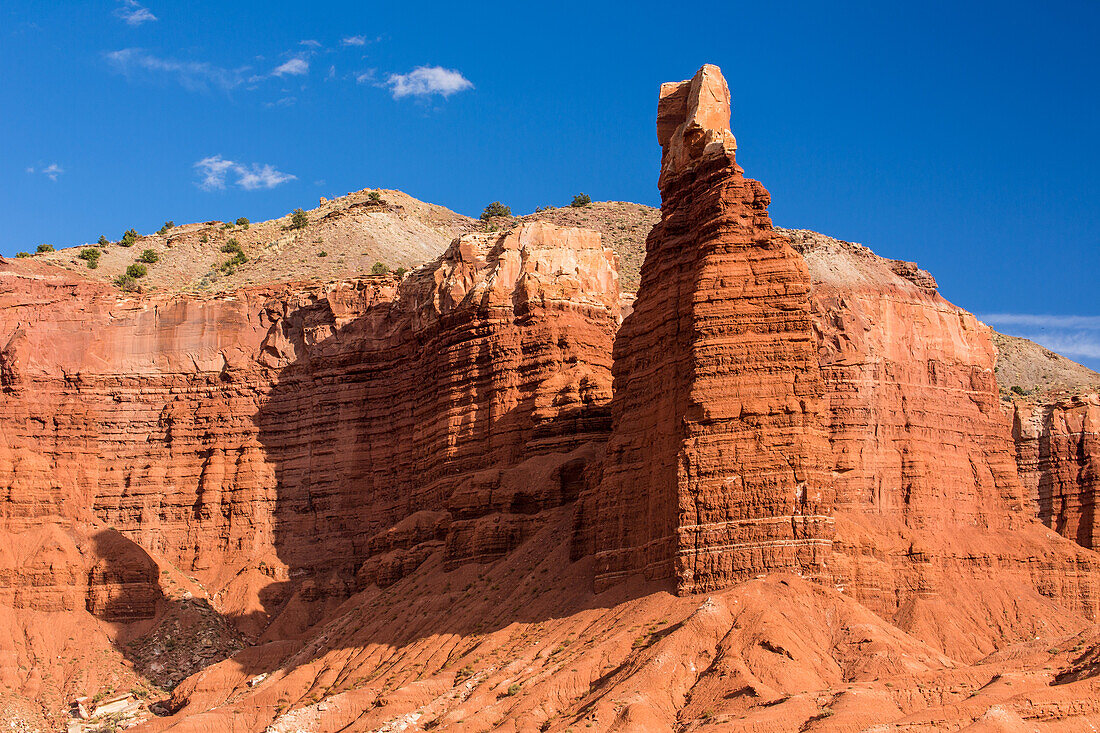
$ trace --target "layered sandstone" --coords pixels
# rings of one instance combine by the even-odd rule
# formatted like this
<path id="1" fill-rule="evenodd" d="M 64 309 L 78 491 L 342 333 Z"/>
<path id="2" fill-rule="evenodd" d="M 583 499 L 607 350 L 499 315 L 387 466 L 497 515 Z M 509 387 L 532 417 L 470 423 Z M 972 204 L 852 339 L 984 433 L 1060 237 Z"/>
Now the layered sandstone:
<path id="1" fill-rule="evenodd" d="M 125 295 L 33 262 L 0 267 L 0 625 L 0 685 L 34 698 L 97 683 L 86 670 L 133 668 L 166 686 L 240 648 L 243 631 L 257 644 L 182 681 L 146 730 L 504 730 L 866 729 L 877 724 L 927 730 L 1009 722 L 1016 727 L 1100 722 L 1094 619 L 1099 603 L 1097 557 L 1032 520 L 1027 491 L 1050 496 L 1050 521 L 1066 534 L 1090 536 L 1097 406 L 1085 400 L 1016 417 L 1017 446 L 998 394 L 989 329 L 936 294 L 935 279 L 912 263 L 885 260 L 856 245 L 770 226 L 767 192 L 737 167 L 726 83 L 710 65 L 688 82 L 664 86 L 658 111 L 663 216 L 649 237 L 639 297 L 622 327 L 616 258 L 595 233 L 534 222 L 503 233 L 464 234 L 433 262 L 405 276 L 243 289 L 221 297 Z M 98 681 L 102 690 L 131 685 L 132 673 Z"/>
<path id="2" fill-rule="evenodd" d="M 774 232 L 767 214 L 768 194 L 761 184 L 745 178 L 735 160 L 736 143 L 729 129 L 730 96 L 719 69 L 706 65 L 691 81 L 662 86 L 657 125 L 662 152 L 662 217 L 648 237 L 639 295 L 615 342 L 613 430 L 600 480 L 582 511 L 581 524 L 592 523 L 591 538 L 580 533 L 578 545 L 596 550 L 596 587 L 604 587 L 635 571 L 653 579 L 674 578 L 678 592 L 691 593 L 720 587 L 755 574 L 780 568 L 817 576 L 830 546 L 831 485 L 827 475 L 822 390 L 810 319 L 809 275 L 803 260 Z"/>
<path id="3" fill-rule="evenodd" d="M 1015 405 L 1014 432 L 1020 474 L 1043 523 L 1063 535 L 1090 549 L 1100 548 L 1100 529 L 1097 525 L 1096 506 L 1100 480 L 1100 401 L 1095 394 L 1037 405 L 1019 402 Z"/>
<path id="4" fill-rule="evenodd" d="M 1035 510 L 1017 473 L 1010 412 L 1004 410 L 994 374 L 996 355 L 989 328 L 936 293 L 931 277 L 911 264 L 880 258 L 862 246 L 803 231 L 787 231 L 794 247 L 806 258 L 813 284 L 811 296 L 819 361 L 826 394 L 836 505 L 836 531 L 829 565 L 832 581 L 871 609 L 930 639 L 944 639 L 945 627 L 957 624 L 980 634 L 976 617 L 1040 618 L 1044 614 L 1019 607 L 1052 601 L 1071 611 L 1094 618 L 1100 608 L 1097 558 L 1053 536 L 1034 520 Z M 957 653 L 981 654 L 990 651 L 989 642 L 960 643 Z"/>
<path id="5" fill-rule="evenodd" d="M 71 610 L 82 607 L 118 619 L 151 615 L 157 573 L 153 564 L 127 558 L 113 535 L 119 533 L 209 585 L 227 610 L 259 619 L 278 611 L 305 574 L 322 577 L 320 595 L 343 598 L 354 588 L 358 566 L 376 554 L 406 553 L 397 566 L 432 549 L 453 559 L 497 557 L 526 535 L 525 518 L 576 497 L 581 469 L 592 453 L 579 448 L 606 433 L 611 341 L 619 318 L 615 258 L 594 233 L 535 223 L 504 234 L 466 234 L 435 262 L 398 281 L 386 276 L 325 287 L 242 290 L 227 298 L 121 297 L 111 288 L 73 279 L 38 264 L 7 265 L 0 277 L 0 358 L 4 395 L 0 411 L 2 514 L 9 547 L 0 557 L 4 595 L 16 606 Z M 402 541 L 371 540 L 419 510 L 444 513 L 442 536 L 437 525 L 414 525 Z M 86 528 L 87 542 L 64 529 L 79 524 Z M 359 582 L 396 577 L 367 570 Z"/>

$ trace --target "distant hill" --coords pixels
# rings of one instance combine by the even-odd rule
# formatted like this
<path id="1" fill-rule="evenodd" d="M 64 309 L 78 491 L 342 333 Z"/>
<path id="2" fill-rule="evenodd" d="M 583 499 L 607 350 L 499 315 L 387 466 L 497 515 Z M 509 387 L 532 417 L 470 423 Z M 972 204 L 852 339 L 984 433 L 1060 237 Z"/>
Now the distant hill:
<path id="1" fill-rule="evenodd" d="M 115 241 L 102 248 L 97 269 L 90 269 L 78 255 L 84 247 L 72 247 L 34 256 L 37 261 L 48 262 L 96 280 L 113 281 L 148 249 L 156 253 L 157 261 L 146 265 L 147 275 L 139 280 L 144 289 L 220 292 L 254 284 L 293 280 L 327 280 L 368 273 L 377 261 L 392 269 L 413 267 L 436 258 L 454 238 L 476 226 L 476 221 L 439 206 L 425 203 L 399 191 L 377 190 L 379 201 L 372 200 L 369 189 L 326 201 L 306 213 L 308 223 L 302 228 L 292 228 L 291 215 L 243 226 L 217 221 L 178 225 L 162 233 L 141 235 L 130 248 Z M 229 240 L 236 240 L 247 261 L 235 266 L 222 266 L 234 257 Z"/>

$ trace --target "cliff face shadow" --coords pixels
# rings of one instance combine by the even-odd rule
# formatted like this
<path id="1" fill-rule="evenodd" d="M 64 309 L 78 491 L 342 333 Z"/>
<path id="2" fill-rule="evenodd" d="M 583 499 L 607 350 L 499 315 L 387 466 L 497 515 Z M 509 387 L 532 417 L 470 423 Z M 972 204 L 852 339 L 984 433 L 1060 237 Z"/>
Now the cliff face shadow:
<path id="1" fill-rule="evenodd" d="M 244 647 L 244 640 L 231 623 L 215 610 L 207 599 L 195 597 L 189 593 L 173 592 L 171 578 L 161 578 L 159 565 L 142 547 L 114 529 L 100 529 L 89 535 L 86 550 L 93 560 L 87 574 L 85 609 L 98 619 L 120 625 L 115 646 L 136 669 L 162 688 L 172 688 L 186 677 L 210 665 L 227 658 Z"/>
<path id="2" fill-rule="evenodd" d="M 321 300 L 295 310 L 273 327 L 294 355 L 280 369 L 255 418 L 266 460 L 274 470 L 277 497 L 273 525 L 275 552 L 288 569 L 289 581 L 269 584 L 259 595 L 270 621 L 261 641 L 299 637 L 351 597 L 370 618 L 355 642 L 399 645 L 423 635 L 480 633 L 516 622 L 538 622 L 583 609 L 614 604 L 626 597 L 615 591 L 597 596 L 592 591 L 591 559 L 570 560 L 573 506 L 610 433 L 609 394 L 584 394 L 593 381 L 586 377 L 579 337 L 547 317 L 517 308 L 507 319 L 479 308 L 452 313 L 426 328 L 389 301 L 364 308 L 355 318 L 337 326 L 328 301 Z M 609 370 L 614 328 L 607 328 L 605 361 L 591 370 Z M 415 620 L 395 606 L 419 609 Z"/>

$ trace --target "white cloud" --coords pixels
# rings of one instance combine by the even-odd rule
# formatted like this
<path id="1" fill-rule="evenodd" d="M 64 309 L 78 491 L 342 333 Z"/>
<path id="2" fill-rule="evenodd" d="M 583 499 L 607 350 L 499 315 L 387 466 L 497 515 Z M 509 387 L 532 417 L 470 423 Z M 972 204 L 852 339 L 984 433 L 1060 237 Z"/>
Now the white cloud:
<path id="1" fill-rule="evenodd" d="M 1042 328 L 1063 328 L 1100 329 L 1100 316 L 1055 315 L 1033 314 L 995 313 L 981 316 L 982 320 L 992 324 L 1027 326 Z"/>
<path id="2" fill-rule="evenodd" d="M 203 159 L 193 164 L 200 177 L 199 187 L 205 190 L 220 190 L 226 188 L 228 178 L 232 175 L 235 179 L 235 184 L 244 190 L 271 189 L 283 183 L 297 179 L 294 175 L 281 172 L 269 164 L 254 164 L 246 165 L 215 155 Z"/>
<path id="3" fill-rule="evenodd" d="M 303 75 L 309 72 L 309 64 L 305 59 L 299 58 L 293 58 L 278 66 L 272 73 L 273 76 L 298 75 Z"/>
<path id="4" fill-rule="evenodd" d="M 367 41 L 366 37 L 362 35 L 356 35 L 343 38 L 342 41 L 343 45 L 348 46 L 362 46 L 366 45 Z"/>
<path id="5" fill-rule="evenodd" d="M 318 48 L 322 46 L 322 45 L 319 41 L 312 39 L 301 40 L 299 45 L 306 46 L 314 48 Z"/>
<path id="6" fill-rule="evenodd" d="M 234 161 L 226 160 L 219 155 L 205 158 L 195 163 L 194 167 L 199 173 L 202 179 L 198 186 L 206 190 L 224 189 L 226 175 L 235 165 Z"/>
<path id="7" fill-rule="evenodd" d="M 288 181 L 296 179 L 296 176 L 278 171 L 272 166 L 268 164 L 262 165 L 253 164 L 250 168 L 238 167 L 234 170 L 239 174 L 237 184 L 245 190 L 270 189 Z"/>
<path id="8" fill-rule="evenodd" d="M 34 166 L 29 166 L 25 168 L 25 172 L 29 174 L 33 174 L 37 172 L 47 177 L 52 181 L 56 181 L 65 171 L 58 163 L 52 163 L 37 170 Z"/>
<path id="9" fill-rule="evenodd" d="M 265 107 L 271 108 L 276 107 L 286 107 L 294 105 L 297 101 L 297 98 L 293 96 L 288 96 L 279 99 L 273 102 L 269 102 L 265 103 Z"/>
<path id="10" fill-rule="evenodd" d="M 400 99 L 407 96 L 425 97 L 437 94 L 446 98 L 453 94 L 473 88 L 473 84 L 458 71 L 437 66 L 432 67 L 421 66 L 406 74 L 391 74 L 387 80 L 387 84 L 391 89 L 394 99 Z"/>
<path id="11" fill-rule="evenodd" d="M 980 316 L 982 320 L 1006 332 L 1029 339 L 1063 355 L 1093 359 L 1100 359 L 1100 316 L 1084 315 L 1063 315 L 1008 313 L 994 313 Z"/>
<path id="12" fill-rule="evenodd" d="M 1087 331 L 1077 332 L 1048 332 L 1019 334 L 1023 337 L 1040 344 L 1057 353 L 1067 356 L 1100 359 L 1100 334 Z"/>
<path id="13" fill-rule="evenodd" d="M 122 0 L 121 5 L 115 9 L 114 14 L 119 18 L 129 25 L 135 27 L 150 21 L 156 21 L 157 17 L 145 7 L 135 0 Z"/>
<path id="14" fill-rule="evenodd" d="M 377 79 L 376 75 L 377 69 L 372 68 L 356 75 L 356 82 L 360 84 L 377 84 Z"/>
<path id="15" fill-rule="evenodd" d="M 128 78 L 132 78 L 139 75 L 167 75 L 174 78 L 181 86 L 191 91 L 206 91 L 211 86 L 227 91 L 240 85 L 244 80 L 244 69 L 232 70 L 216 66 L 206 62 L 188 61 L 157 57 L 139 48 L 129 48 L 107 53 L 105 57 L 112 69 Z"/>

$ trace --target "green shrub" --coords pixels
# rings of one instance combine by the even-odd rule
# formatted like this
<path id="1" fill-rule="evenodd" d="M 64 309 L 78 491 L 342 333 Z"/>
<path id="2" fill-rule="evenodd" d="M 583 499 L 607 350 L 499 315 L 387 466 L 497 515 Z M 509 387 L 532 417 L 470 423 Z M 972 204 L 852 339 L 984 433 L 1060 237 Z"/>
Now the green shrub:
<path id="1" fill-rule="evenodd" d="M 137 282 L 135 278 L 128 274 L 121 274 L 114 280 L 115 284 L 125 291 L 132 291 L 137 289 Z"/>
<path id="2" fill-rule="evenodd" d="M 244 253 L 239 244 L 235 239 L 231 239 L 223 246 L 222 251 L 229 253 L 233 253 L 233 257 L 225 261 L 219 266 L 219 270 L 226 275 L 230 275 L 234 274 L 237 268 L 248 261 L 247 257 Z"/>
<path id="3" fill-rule="evenodd" d="M 143 277 L 147 274 L 147 269 L 143 264 L 135 263 L 127 266 L 126 274 L 135 279 Z"/>
<path id="4" fill-rule="evenodd" d="M 384 275 L 389 272 L 389 268 L 384 263 L 380 262 L 376 262 L 371 269 L 371 275 Z"/>
<path id="5" fill-rule="evenodd" d="M 78 258 L 85 260 L 89 269 L 98 269 L 98 262 L 102 252 L 94 247 L 85 247 L 77 254 Z"/>
<path id="6" fill-rule="evenodd" d="M 32 257 L 32 254 L 28 252 L 22 251 L 18 252 L 17 251 L 16 257 L 19 258 L 25 258 Z"/>
<path id="7" fill-rule="evenodd" d="M 235 224 L 246 229 L 249 227 L 250 223 L 249 219 L 245 217 L 240 217 L 236 220 Z"/>
<path id="8" fill-rule="evenodd" d="M 294 229 L 304 229 L 309 223 L 308 215 L 299 207 L 292 212 L 291 221 L 289 228 Z"/>
<path id="9" fill-rule="evenodd" d="M 98 240 L 98 245 L 101 247 L 105 247 L 110 243 L 105 236 L 101 235 Z"/>
<path id="10" fill-rule="evenodd" d="M 135 243 L 138 237 L 137 231 L 131 228 L 126 231 L 119 243 L 122 247 L 130 247 Z"/>
<path id="11" fill-rule="evenodd" d="M 317 253 L 318 258 L 319 257 L 327 257 L 328 255 L 327 251 L 326 250 L 322 250 Z"/>
<path id="12" fill-rule="evenodd" d="M 138 259 L 142 262 L 151 264 L 156 262 L 160 259 L 158 253 L 151 249 L 145 249 Z"/>
<path id="13" fill-rule="evenodd" d="M 55 248 L 49 244 L 44 243 L 37 246 L 37 253 L 44 253 L 51 252 L 55 251 Z"/>
<path id="14" fill-rule="evenodd" d="M 368 198 L 370 202 L 375 204 L 379 204 L 383 203 L 381 195 L 378 191 L 372 191 L 368 194 Z"/>
<path id="15" fill-rule="evenodd" d="M 483 221 L 494 217 L 505 216 L 509 217 L 512 215 L 509 207 L 498 201 L 494 201 L 485 207 L 480 217 Z"/>
<path id="16" fill-rule="evenodd" d="M 408 268 L 400 267 L 393 271 L 397 278 L 400 279 L 404 276 Z"/>
<path id="17" fill-rule="evenodd" d="M 591 203 L 591 199 L 586 193 L 580 193 L 574 196 L 570 206 L 578 208 L 583 207 Z"/>
<path id="18" fill-rule="evenodd" d="M 161 235 L 165 234 L 168 230 L 174 227 L 174 222 L 170 221 L 166 221 L 163 226 L 159 229 L 157 233 Z"/>
<path id="19" fill-rule="evenodd" d="M 224 222 L 226 223 L 223 223 L 221 228 L 224 229 L 229 229 L 233 227 L 233 224 L 229 222 Z"/>
<path id="20" fill-rule="evenodd" d="M 204 244 L 209 242 L 209 236 L 205 233 L 203 233 L 200 237 L 200 243 Z"/>
<path id="21" fill-rule="evenodd" d="M 1023 388 L 1018 385 L 1014 385 L 1011 387 L 1011 391 L 1016 394 L 1022 396 L 1026 396 L 1031 393 L 1029 391 Z"/>
<path id="22" fill-rule="evenodd" d="M 521 686 L 519 683 L 512 683 L 507 689 L 505 696 L 512 696 L 517 695 L 521 688 Z"/>

